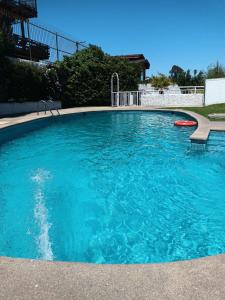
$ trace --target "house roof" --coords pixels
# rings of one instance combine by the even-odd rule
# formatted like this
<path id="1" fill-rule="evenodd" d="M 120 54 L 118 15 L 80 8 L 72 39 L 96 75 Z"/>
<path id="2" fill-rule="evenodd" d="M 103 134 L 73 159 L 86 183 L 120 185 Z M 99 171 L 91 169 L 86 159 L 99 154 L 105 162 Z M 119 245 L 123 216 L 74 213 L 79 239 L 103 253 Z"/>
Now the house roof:
<path id="1" fill-rule="evenodd" d="M 142 64 L 145 69 L 149 69 L 150 67 L 150 63 L 145 57 L 143 54 L 131 54 L 127 55 L 123 55 L 115 56 L 123 59 L 128 59 L 129 61 L 133 63 L 137 63 Z"/>

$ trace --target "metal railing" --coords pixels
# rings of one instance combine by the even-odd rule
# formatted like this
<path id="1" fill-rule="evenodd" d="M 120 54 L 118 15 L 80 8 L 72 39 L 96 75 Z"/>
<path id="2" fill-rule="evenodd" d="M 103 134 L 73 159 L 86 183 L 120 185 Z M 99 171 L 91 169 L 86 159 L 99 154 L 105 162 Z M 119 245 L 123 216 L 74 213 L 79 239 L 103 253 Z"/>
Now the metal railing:
<path id="1" fill-rule="evenodd" d="M 181 86 L 177 87 L 171 87 L 163 89 L 160 89 L 152 87 L 145 90 L 141 90 L 142 93 L 145 94 L 152 94 L 156 95 L 161 94 L 173 95 L 186 94 L 204 94 L 205 90 L 205 87 L 203 86 Z"/>
<path id="2" fill-rule="evenodd" d="M 117 104 L 119 97 L 119 93 L 118 95 L 120 88 L 120 82 L 118 73 L 114 72 L 111 77 L 111 106 L 118 106 Z M 116 92 L 114 92 L 114 80 L 116 77 Z"/>
<path id="3" fill-rule="evenodd" d="M 62 60 L 65 55 L 71 55 L 80 50 L 87 48 L 86 42 L 77 41 L 67 37 L 57 32 L 38 24 L 27 21 L 25 22 L 24 31 L 26 41 L 34 41 L 42 45 L 46 45 L 49 49 L 49 57 L 47 61 L 53 62 L 57 60 Z M 21 26 L 20 23 L 15 23 L 12 28 L 14 36 L 22 36 Z M 31 61 L 32 59 L 32 49 L 31 47 L 30 56 Z"/>
<path id="4" fill-rule="evenodd" d="M 47 101 L 50 107 L 50 111 L 52 115 L 54 115 L 53 113 L 53 109 L 54 111 L 55 109 L 58 114 L 59 116 L 60 114 L 60 113 L 57 107 L 55 107 L 55 104 L 53 100 L 49 100 Z"/>
<path id="5" fill-rule="evenodd" d="M 163 104 L 160 101 L 164 101 L 162 97 L 165 95 L 166 96 L 171 96 L 170 99 L 176 101 L 180 94 L 180 98 L 182 99 L 186 98 L 183 96 L 191 97 L 187 95 L 196 95 L 196 102 L 197 104 L 199 100 L 199 96 L 201 96 L 201 94 L 204 99 L 205 88 L 202 86 L 197 86 L 195 87 L 181 87 L 174 89 L 165 90 L 151 89 L 139 91 L 127 91 L 111 92 L 111 105 L 114 106 L 139 106 L 143 105 L 142 101 L 147 99 L 155 99 L 155 101 L 159 101 L 160 102 L 156 105 L 160 106 Z"/>
<path id="6" fill-rule="evenodd" d="M 137 105 L 135 106 L 141 105 L 141 93 L 143 92 L 137 91 L 120 91 L 120 83 L 119 74 L 115 72 L 114 72 L 111 77 L 111 106 L 130 106 Z M 116 79 L 116 91 L 114 91 L 114 79 Z"/>
<path id="7" fill-rule="evenodd" d="M 113 92 L 111 93 L 112 97 L 111 101 L 112 101 L 111 105 L 114 106 L 137 106 L 141 105 L 141 96 L 142 92 L 138 91 L 123 91 L 121 92 Z"/>
<path id="8" fill-rule="evenodd" d="M 198 94 L 202 94 L 202 97 L 205 92 L 205 86 L 180 86 L 173 85 L 175 86 L 170 86 L 166 89 L 155 88 L 150 85 L 141 85 L 138 87 L 144 89 L 137 91 L 120 91 L 120 82 L 118 73 L 114 72 L 111 77 L 111 107 L 118 106 L 141 106 L 143 98 L 149 97 L 153 99 L 153 95 L 157 95 L 156 98 L 159 98 L 159 102 L 162 101 L 161 95 L 173 95 L 176 99 L 175 95 L 192 94 L 196 95 Z M 116 91 L 114 91 L 114 80 L 116 77 Z M 195 97 L 198 101 L 199 96 Z M 163 105 L 160 102 L 159 105 Z"/>
<path id="9" fill-rule="evenodd" d="M 182 94 L 204 94 L 205 91 L 205 87 L 203 86 L 179 86 L 180 89 Z"/>
<path id="10" fill-rule="evenodd" d="M 50 112 L 53 117 L 54 115 L 53 111 L 56 110 L 59 116 L 60 114 L 59 109 L 54 106 L 54 103 L 55 105 L 54 101 L 50 100 L 40 100 L 37 104 L 37 115 L 39 115 L 41 111 L 42 113 L 44 110 L 44 114 L 46 115 L 48 110 Z"/>

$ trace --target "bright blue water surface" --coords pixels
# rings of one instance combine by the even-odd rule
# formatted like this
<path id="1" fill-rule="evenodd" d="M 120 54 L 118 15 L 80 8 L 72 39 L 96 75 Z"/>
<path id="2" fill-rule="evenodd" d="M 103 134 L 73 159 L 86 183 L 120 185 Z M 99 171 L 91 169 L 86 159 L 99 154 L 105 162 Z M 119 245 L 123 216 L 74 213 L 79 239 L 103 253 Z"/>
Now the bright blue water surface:
<path id="1" fill-rule="evenodd" d="M 196 258 L 225 252 L 225 134 L 212 134 L 206 152 L 196 151 L 191 148 L 189 137 L 195 128 L 179 128 L 173 126 L 174 120 L 186 118 L 177 115 L 145 112 L 110 112 L 106 113 L 95 113 L 56 119 L 46 127 L 33 131 L 0 146 L 0 255 L 25 258 L 100 263 L 143 263 L 164 262 Z"/>

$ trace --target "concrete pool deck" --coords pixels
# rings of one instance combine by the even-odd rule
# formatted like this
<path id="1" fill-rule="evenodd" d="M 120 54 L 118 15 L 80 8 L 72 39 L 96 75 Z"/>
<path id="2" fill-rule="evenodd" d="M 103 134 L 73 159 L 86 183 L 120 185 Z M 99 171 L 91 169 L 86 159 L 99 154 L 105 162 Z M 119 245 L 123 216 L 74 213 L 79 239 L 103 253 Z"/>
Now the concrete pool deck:
<path id="1" fill-rule="evenodd" d="M 94 300 L 131 300 L 156 300 L 193 300 L 197 299 L 214 300 L 221 300 L 225 299 L 225 255 L 222 255 L 196 260 L 172 263 L 144 265 L 102 265 L 50 262 L 37 261 L 0 258 L 0 299 L 57 299 Z"/>
<path id="2" fill-rule="evenodd" d="M 225 255 L 216 256 L 200 259 L 181 262 L 158 264 L 132 265 L 101 265 L 70 263 L 50 262 L 4 258 L 0 258 L 0 299 L 77 299 L 81 300 L 92 299 L 97 300 L 106 299 L 110 300 L 143 299 L 166 299 L 171 300 L 188 299 L 204 299 L 215 300 L 225 299 Z M 211 129 L 212 130 L 225 131 L 225 122 L 213 122 L 197 114 L 188 111 L 172 109 L 167 111 L 183 112 L 198 120 L 198 128 L 191 137 L 191 141 L 206 142 Z M 133 110 L 156 111 L 165 111 L 165 109 L 157 109 L 149 107 L 122 107 L 118 108 L 104 107 L 90 107 L 88 108 L 77 108 L 60 110 L 61 115 L 95 111 L 116 111 Z M 0 129 L 38 119 L 49 117 L 49 113 L 48 115 L 34 113 L 18 117 L 0 119 Z"/>

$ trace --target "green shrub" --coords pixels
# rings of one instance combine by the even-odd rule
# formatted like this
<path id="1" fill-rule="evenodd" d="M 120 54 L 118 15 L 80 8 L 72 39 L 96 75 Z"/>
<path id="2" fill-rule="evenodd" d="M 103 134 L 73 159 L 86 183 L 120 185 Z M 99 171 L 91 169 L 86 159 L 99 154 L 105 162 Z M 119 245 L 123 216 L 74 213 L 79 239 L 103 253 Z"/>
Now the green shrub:
<path id="1" fill-rule="evenodd" d="M 121 90 L 130 90 L 135 89 L 136 91 L 140 75 L 140 67 L 137 65 L 129 63 L 126 59 L 116 58 L 118 57 L 112 57 L 104 53 L 101 49 L 96 46 L 91 45 L 90 47 L 79 52 L 70 57 L 65 57 L 62 62 L 57 62 L 54 67 L 58 75 L 60 85 L 62 89 L 61 96 L 63 107 L 102 105 L 110 105 L 110 82 L 112 73 L 117 72 L 120 78 L 120 86 Z"/>
<path id="2" fill-rule="evenodd" d="M 207 73 L 207 77 L 208 79 L 219 78 L 224 78 L 225 76 L 225 67 L 221 64 L 218 62 L 216 64 L 209 66 Z"/>
<path id="3" fill-rule="evenodd" d="M 62 62 L 57 62 L 51 66 L 43 67 L 39 67 L 31 63 L 13 61 L 3 56 L 0 59 L 0 101 L 6 101 L 12 99 L 16 101 L 38 101 L 42 99 L 48 99 L 61 100 L 64 107 L 102 105 L 110 105 L 110 82 L 112 73 L 118 72 L 120 77 L 120 86 L 122 90 L 136 90 L 141 71 L 139 66 L 135 64 L 131 64 L 128 60 L 120 58 L 112 57 L 106 54 L 99 48 L 95 46 L 91 46 L 79 52 L 70 57 L 65 57 Z M 1 35 L 0 37 L 0 46 L 1 44 Z"/>
<path id="4" fill-rule="evenodd" d="M 1 58 L 14 52 L 15 47 L 15 43 L 10 35 L 8 35 L 4 34 L 2 30 L 0 28 L 0 58 Z"/>
<path id="5" fill-rule="evenodd" d="M 164 89 L 168 88 L 168 87 L 171 83 L 170 79 L 165 75 L 164 74 L 160 74 L 157 76 L 152 76 L 151 82 L 152 86 L 158 89 Z"/>
<path id="6" fill-rule="evenodd" d="M 48 99 L 52 98 L 56 100 L 59 98 L 59 89 L 60 91 L 59 83 L 57 80 L 57 75 L 54 69 L 49 68 L 45 67 L 39 67 L 33 64 L 25 62 L 18 62 L 5 58 L 0 58 L 0 101 L 5 101 L 13 99 L 13 100 L 22 102 L 27 101 L 38 101 L 42 99 Z"/>

